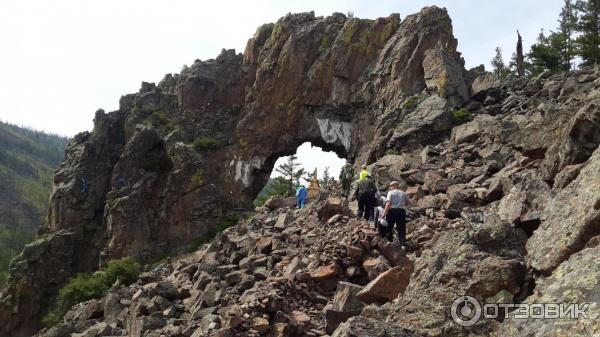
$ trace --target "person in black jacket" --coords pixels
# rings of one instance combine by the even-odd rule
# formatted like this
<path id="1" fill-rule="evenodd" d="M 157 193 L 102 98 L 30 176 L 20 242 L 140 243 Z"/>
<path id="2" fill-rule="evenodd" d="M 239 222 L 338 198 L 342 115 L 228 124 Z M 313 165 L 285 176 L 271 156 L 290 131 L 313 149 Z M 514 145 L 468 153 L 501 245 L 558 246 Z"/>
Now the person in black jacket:
<path id="1" fill-rule="evenodd" d="M 375 182 L 371 176 L 368 174 L 366 178 L 358 182 L 355 192 L 355 196 L 357 200 L 358 204 L 358 211 L 357 218 L 364 218 L 365 220 L 369 220 L 373 218 L 373 214 L 375 201 L 375 194 L 377 190 Z"/>

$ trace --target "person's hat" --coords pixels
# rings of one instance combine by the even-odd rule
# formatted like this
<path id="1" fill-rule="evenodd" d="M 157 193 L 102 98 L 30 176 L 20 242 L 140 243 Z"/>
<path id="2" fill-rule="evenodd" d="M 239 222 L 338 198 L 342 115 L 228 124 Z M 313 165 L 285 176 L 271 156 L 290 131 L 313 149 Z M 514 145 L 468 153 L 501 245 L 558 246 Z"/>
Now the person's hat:
<path id="1" fill-rule="evenodd" d="M 399 185 L 399 182 L 397 181 L 393 181 L 389 184 L 390 186 Z"/>
<path id="2" fill-rule="evenodd" d="M 367 166 L 368 165 L 364 164 L 360 167 L 363 168 L 367 168 Z"/>

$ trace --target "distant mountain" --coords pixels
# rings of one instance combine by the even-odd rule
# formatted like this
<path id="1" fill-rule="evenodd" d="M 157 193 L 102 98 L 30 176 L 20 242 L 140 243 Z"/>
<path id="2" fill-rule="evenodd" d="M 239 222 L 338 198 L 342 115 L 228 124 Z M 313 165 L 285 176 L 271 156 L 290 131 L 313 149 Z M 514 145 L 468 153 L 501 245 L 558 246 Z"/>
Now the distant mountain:
<path id="1" fill-rule="evenodd" d="M 0 284 L 5 281 L 7 267 L 10 259 L 20 251 L 24 245 L 34 237 L 38 226 L 43 223 L 47 208 L 49 195 L 51 191 L 54 171 L 59 165 L 63 158 L 68 138 L 10 124 L 0 121 Z"/>

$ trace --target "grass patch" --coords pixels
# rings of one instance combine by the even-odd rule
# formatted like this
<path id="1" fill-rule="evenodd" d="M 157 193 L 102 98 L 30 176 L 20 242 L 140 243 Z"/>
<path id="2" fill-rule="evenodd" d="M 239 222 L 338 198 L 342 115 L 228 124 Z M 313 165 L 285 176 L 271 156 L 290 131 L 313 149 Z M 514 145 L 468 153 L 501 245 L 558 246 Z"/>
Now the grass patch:
<path id="1" fill-rule="evenodd" d="M 192 144 L 193 148 L 197 151 L 201 151 L 205 150 L 214 149 L 218 147 L 220 145 L 218 140 L 213 138 L 207 137 L 202 137 L 200 138 L 196 138 Z"/>
<path id="2" fill-rule="evenodd" d="M 472 120 L 474 118 L 473 117 L 472 113 L 468 110 L 464 108 L 460 108 L 462 109 L 457 110 L 452 113 L 452 121 L 455 125 L 459 125 L 467 122 Z"/>
<path id="3" fill-rule="evenodd" d="M 417 107 L 425 98 L 425 96 L 421 94 L 417 94 L 408 98 L 404 103 L 403 106 L 404 110 L 410 112 L 414 111 Z"/>
<path id="4" fill-rule="evenodd" d="M 161 126 L 165 126 L 166 128 L 171 129 L 173 128 L 173 123 L 172 125 L 171 121 L 164 111 L 156 111 L 151 114 L 151 115 L 147 117 L 147 123 L 156 128 L 160 128 Z"/>
<path id="5" fill-rule="evenodd" d="M 117 279 L 121 281 L 123 285 L 128 285 L 136 281 L 141 270 L 140 264 L 131 258 L 125 258 L 108 262 L 107 266 L 98 272 L 92 275 L 88 274 L 80 274 L 73 278 L 60 290 L 56 300 L 55 307 L 43 318 L 43 322 L 48 326 L 53 326 L 59 323 L 71 307 L 76 304 L 93 299 L 101 298 Z"/>
<path id="6" fill-rule="evenodd" d="M 390 149 L 386 150 L 385 154 L 388 155 L 398 155 L 400 154 L 398 150 L 394 149 Z"/>
<path id="7" fill-rule="evenodd" d="M 204 244 L 209 242 L 219 233 L 230 227 L 234 226 L 239 220 L 239 216 L 224 216 L 221 220 L 215 227 L 211 229 L 204 235 L 193 240 L 189 247 L 189 252 L 193 252 L 197 250 Z"/>
<path id="8" fill-rule="evenodd" d="M 192 183 L 198 186 L 202 185 L 203 183 L 204 176 L 204 172 L 201 168 L 197 170 L 195 174 L 191 179 Z"/>

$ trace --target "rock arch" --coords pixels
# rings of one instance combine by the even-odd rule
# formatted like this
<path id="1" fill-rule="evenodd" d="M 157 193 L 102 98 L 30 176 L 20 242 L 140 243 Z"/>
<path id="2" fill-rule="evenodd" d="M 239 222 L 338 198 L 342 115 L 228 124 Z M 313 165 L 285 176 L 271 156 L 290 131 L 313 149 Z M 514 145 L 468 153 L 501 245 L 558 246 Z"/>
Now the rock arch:
<path id="1" fill-rule="evenodd" d="M 226 49 L 214 60 L 198 61 L 178 74 L 166 76 L 158 85 L 143 83 L 139 92 L 121 97 L 119 110 L 108 113 L 97 111 L 93 132 L 76 135 L 67 149 L 65 159 L 56 175 L 45 231 L 50 234 L 29 248 L 39 259 L 31 265 L 27 254 L 21 255 L 15 265 L 28 266 L 13 273 L 9 286 L 2 297 L 11 299 L 0 306 L 0 336 L 25 336 L 38 329 L 40 319 L 57 290 L 72 274 L 95 270 L 103 261 L 128 255 L 149 261 L 206 233 L 233 207 L 248 207 L 268 178 L 277 157 L 293 153 L 300 144 L 308 141 L 353 162 L 373 161 L 382 155 L 388 145 L 423 144 L 429 139 L 422 126 L 432 124 L 434 132 L 447 131 L 447 107 L 465 101 L 466 76 L 452 31 L 451 21 L 445 9 L 426 7 L 417 14 L 408 16 L 401 22 L 398 14 L 374 20 L 351 18 L 339 13 L 323 18 L 310 13 L 287 15 L 276 23 L 261 26 L 249 41 L 242 55 Z M 417 111 L 409 99 L 425 90 L 439 93 L 433 103 L 425 101 Z M 47 249 L 69 242 L 61 259 L 56 259 Z M 82 178 L 90 182 L 89 191 L 82 192 L 79 185 Z M 429 116 L 427 106 L 434 103 L 439 114 Z M 414 110 L 420 115 L 406 119 Z M 64 270 L 58 278 L 53 270 Z M 19 298 L 21 293 L 27 294 L 27 300 Z"/>

